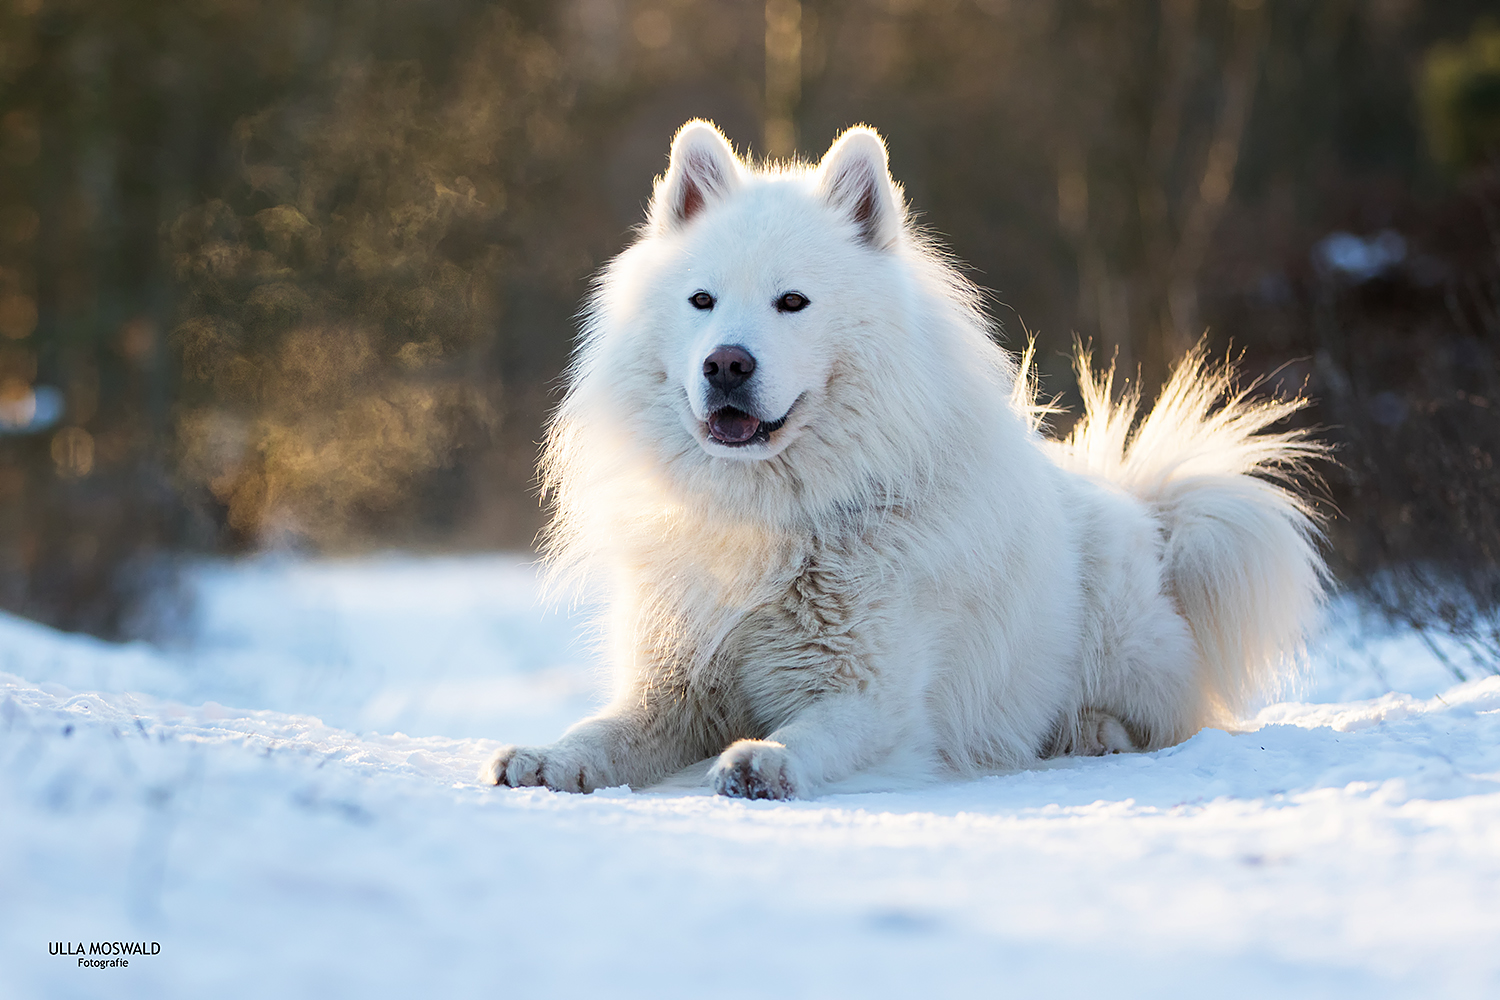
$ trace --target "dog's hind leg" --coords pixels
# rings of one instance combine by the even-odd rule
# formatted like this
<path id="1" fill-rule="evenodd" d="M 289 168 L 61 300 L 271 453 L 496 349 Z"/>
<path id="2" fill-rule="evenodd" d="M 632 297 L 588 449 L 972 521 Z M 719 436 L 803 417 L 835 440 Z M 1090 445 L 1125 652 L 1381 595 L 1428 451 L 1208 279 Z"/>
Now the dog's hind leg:
<path id="1" fill-rule="evenodd" d="M 1069 756 L 1098 756 L 1135 751 L 1140 749 L 1123 722 L 1114 715 L 1095 709 L 1084 709 L 1071 719 L 1061 720 L 1043 757 Z"/>

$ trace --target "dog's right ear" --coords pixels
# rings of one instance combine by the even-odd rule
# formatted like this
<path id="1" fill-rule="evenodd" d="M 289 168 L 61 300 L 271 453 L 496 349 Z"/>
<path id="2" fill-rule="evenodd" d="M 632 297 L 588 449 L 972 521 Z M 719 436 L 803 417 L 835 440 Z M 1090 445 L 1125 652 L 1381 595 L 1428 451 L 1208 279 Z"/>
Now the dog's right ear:
<path id="1" fill-rule="evenodd" d="M 651 225 L 659 231 L 669 231 L 686 223 L 712 202 L 722 199 L 738 187 L 742 180 L 743 168 L 728 141 L 712 123 L 702 120 L 693 120 L 682 126 L 673 141 L 668 170 L 656 183 L 649 214 Z"/>

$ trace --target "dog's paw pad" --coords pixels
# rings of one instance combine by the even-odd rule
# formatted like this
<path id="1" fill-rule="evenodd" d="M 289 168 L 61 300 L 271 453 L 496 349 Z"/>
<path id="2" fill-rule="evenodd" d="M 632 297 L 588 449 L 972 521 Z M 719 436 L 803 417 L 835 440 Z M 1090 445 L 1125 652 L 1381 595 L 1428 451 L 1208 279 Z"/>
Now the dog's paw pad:
<path id="1" fill-rule="evenodd" d="M 506 746 L 497 751 L 479 770 L 480 781 L 490 784 L 514 787 L 526 787 L 540 784 L 539 775 L 542 758 L 540 749 L 515 746 Z"/>
<path id="2" fill-rule="evenodd" d="M 484 783 L 514 787 L 544 787 L 557 791 L 585 793 L 614 784 L 609 769 L 598 755 L 584 748 L 555 744 L 548 747 L 520 747 L 510 746 L 502 748 L 480 769 L 479 778 Z"/>
<path id="3" fill-rule="evenodd" d="M 743 740 L 733 745 L 723 753 L 710 771 L 710 779 L 717 794 L 738 798 L 784 800 L 800 796 L 802 784 L 797 775 L 794 759 L 782 744 L 752 740 Z"/>

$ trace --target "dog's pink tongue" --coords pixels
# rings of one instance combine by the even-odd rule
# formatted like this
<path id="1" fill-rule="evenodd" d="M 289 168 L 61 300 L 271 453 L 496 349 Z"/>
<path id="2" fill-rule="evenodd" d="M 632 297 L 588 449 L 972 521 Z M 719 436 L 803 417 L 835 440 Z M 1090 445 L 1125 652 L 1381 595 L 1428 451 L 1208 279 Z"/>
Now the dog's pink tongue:
<path id="1" fill-rule="evenodd" d="M 743 443 L 753 437 L 759 428 L 760 420 L 733 408 L 724 408 L 713 412 L 708 422 L 711 435 L 720 442 L 734 444 Z"/>

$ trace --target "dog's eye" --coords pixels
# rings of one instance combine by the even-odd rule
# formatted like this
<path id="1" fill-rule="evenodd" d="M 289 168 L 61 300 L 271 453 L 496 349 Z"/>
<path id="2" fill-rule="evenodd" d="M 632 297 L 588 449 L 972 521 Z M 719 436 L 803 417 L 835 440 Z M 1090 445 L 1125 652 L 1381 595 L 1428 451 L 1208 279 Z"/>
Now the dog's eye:
<path id="1" fill-rule="evenodd" d="M 716 300 L 711 294 L 703 290 L 699 290 L 692 295 L 689 300 L 694 307 L 700 310 L 709 310 L 713 308 Z"/>
<path id="2" fill-rule="evenodd" d="M 775 305 L 777 310 L 781 312 L 796 312 L 801 310 L 809 304 L 809 300 L 799 292 L 792 291 L 784 294 L 777 299 Z"/>

